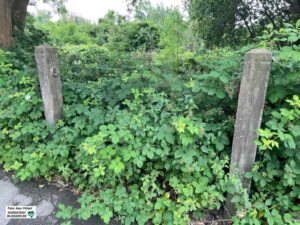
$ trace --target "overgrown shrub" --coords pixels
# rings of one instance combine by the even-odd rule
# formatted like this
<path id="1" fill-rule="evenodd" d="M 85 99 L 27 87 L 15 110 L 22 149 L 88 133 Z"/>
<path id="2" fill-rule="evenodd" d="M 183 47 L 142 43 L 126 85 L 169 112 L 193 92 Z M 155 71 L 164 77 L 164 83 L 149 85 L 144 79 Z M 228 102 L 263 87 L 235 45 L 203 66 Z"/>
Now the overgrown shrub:
<path id="1" fill-rule="evenodd" d="M 41 28 L 49 33 L 50 38 L 52 43 L 58 46 L 60 46 L 64 44 L 91 44 L 93 43 L 93 39 L 87 34 L 78 30 L 78 28 L 77 24 L 73 21 L 60 21 L 56 23 L 52 22 L 46 22 L 48 23 L 42 25 Z"/>
<path id="2" fill-rule="evenodd" d="M 119 101 L 112 102 L 109 95 L 102 95 L 107 87 L 108 77 L 93 84 L 85 84 L 64 82 L 64 118 L 54 126 L 48 126 L 43 118 L 42 103 L 38 90 L 36 81 L 31 75 L 15 69 L 4 61 L 2 65 L 1 112 L 0 122 L 3 129 L 1 133 L 1 162 L 6 170 L 15 170 L 18 177 L 22 180 L 42 176 L 49 178 L 55 175 L 62 175 L 64 179 L 71 180 L 86 193 L 81 199 L 82 208 L 75 211 L 80 218 L 85 219 L 94 214 L 100 215 L 106 223 L 115 211 L 127 225 L 137 220 L 141 225 L 150 219 L 156 224 L 185 224 L 189 219 L 188 212 L 200 209 L 217 209 L 221 207 L 229 180 L 223 168 L 228 162 L 226 147 L 229 143 L 225 126 L 215 122 L 212 117 L 206 117 L 199 112 L 191 96 L 182 98 L 174 96 L 170 98 L 165 92 L 151 88 L 151 84 L 155 82 L 151 76 L 137 74 L 131 77 L 119 77 L 119 84 L 127 83 L 131 88 L 125 98 L 121 95 Z M 115 86 L 110 89 L 115 93 L 121 89 L 126 90 L 128 86 Z M 164 83 L 166 90 L 171 90 L 170 84 Z M 91 207 L 83 209 L 88 200 Z M 96 194 L 91 199 L 91 192 Z M 114 77 L 113 83 L 118 83 Z M 142 78 L 144 85 L 140 84 Z M 99 210 L 103 206 L 105 210 Z"/>
<path id="3" fill-rule="evenodd" d="M 137 72 L 141 72 L 150 66 L 144 65 L 144 58 L 139 58 L 139 54 L 135 53 L 122 53 L 109 51 L 107 48 L 93 44 L 90 45 L 66 45 L 59 49 L 60 56 L 61 62 L 61 72 L 63 80 L 71 80 L 79 82 L 88 81 L 96 81 L 101 78 L 108 77 L 122 76 Z"/>
<path id="4" fill-rule="evenodd" d="M 171 69 L 162 62 L 157 65 L 145 65 L 131 53 L 117 53 L 95 45 L 66 45 L 61 48 L 64 106 L 62 119 L 54 126 L 48 125 L 44 119 L 42 101 L 34 68 L 18 59 L 15 53 L 0 50 L 0 162 L 5 170 L 14 170 L 18 178 L 25 180 L 36 177 L 45 177 L 50 180 L 55 176 L 67 182 L 71 182 L 83 193 L 79 199 L 80 208 L 74 209 L 68 206 L 60 205 L 60 211 L 57 216 L 67 221 L 74 215 L 84 220 L 98 214 L 107 224 L 114 215 L 127 225 L 137 223 L 141 225 L 150 221 L 154 224 L 170 224 L 187 225 L 192 216 L 199 219 L 204 218 L 207 211 L 221 209 L 227 193 L 235 195 L 233 199 L 239 210 L 238 216 L 233 218 L 234 224 L 299 224 L 296 220 L 299 214 L 299 155 L 297 151 L 299 139 L 299 82 L 300 58 L 297 44 L 293 44 L 273 51 L 274 57 L 262 128 L 259 132 L 261 136 L 257 143 L 259 147 L 257 160 L 253 172 L 246 175 L 254 179 L 250 199 L 244 193 L 234 175 L 228 174 L 231 141 L 233 132 L 235 111 L 244 53 L 255 46 L 247 46 L 237 51 L 229 49 L 218 49 L 199 56 L 186 52 L 183 63 Z M 287 106 L 285 99 L 290 99 Z"/>
<path id="5" fill-rule="evenodd" d="M 103 47 L 99 47 L 98 45 L 65 45 L 60 49 L 61 67 L 61 72 L 63 80 L 71 80 L 84 81 L 88 80 L 95 81 L 104 76 L 106 76 L 113 72 L 112 68 L 110 66 L 110 62 L 109 53 L 107 49 Z"/>
<path id="6" fill-rule="evenodd" d="M 300 154 L 299 150 L 300 140 L 300 109 L 300 100 L 298 96 L 294 94 L 293 98 L 286 101 L 289 105 L 286 105 L 279 110 L 275 110 L 271 113 L 270 118 L 259 131 L 260 138 L 257 142 L 258 150 L 257 160 L 251 173 L 246 174 L 247 177 L 253 180 L 252 189 L 251 204 L 246 207 L 243 204 L 240 213 L 243 214 L 242 219 L 235 218 L 237 224 L 261 224 L 261 221 L 266 221 L 268 225 L 279 224 L 290 224 L 295 225 L 300 223 L 300 187 Z"/>
<path id="7" fill-rule="evenodd" d="M 159 43 L 160 35 L 157 28 L 154 25 L 147 22 L 130 22 L 132 23 L 121 24 L 118 30 L 111 34 L 108 45 L 110 49 L 123 52 L 128 52 L 135 51 L 141 49 L 145 51 L 153 51 L 159 47 Z"/>

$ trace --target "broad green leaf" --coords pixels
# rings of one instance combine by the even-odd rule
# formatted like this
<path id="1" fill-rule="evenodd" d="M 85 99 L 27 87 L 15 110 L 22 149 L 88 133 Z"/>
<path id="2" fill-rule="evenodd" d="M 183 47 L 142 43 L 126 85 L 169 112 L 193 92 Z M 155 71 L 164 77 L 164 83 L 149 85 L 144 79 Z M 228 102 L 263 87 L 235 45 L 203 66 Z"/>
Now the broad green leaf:
<path id="1" fill-rule="evenodd" d="M 235 194 L 231 200 L 231 202 L 236 203 L 240 202 L 240 196 L 236 195 Z"/>
<path id="2" fill-rule="evenodd" d="M 193 157 L 197 155 L 197 152 L 195 150 L 191 149 L 190 149 L 186 151 L 182 157 L 183 161 L 187 164 L 190 165 L 193 161 Z"/>

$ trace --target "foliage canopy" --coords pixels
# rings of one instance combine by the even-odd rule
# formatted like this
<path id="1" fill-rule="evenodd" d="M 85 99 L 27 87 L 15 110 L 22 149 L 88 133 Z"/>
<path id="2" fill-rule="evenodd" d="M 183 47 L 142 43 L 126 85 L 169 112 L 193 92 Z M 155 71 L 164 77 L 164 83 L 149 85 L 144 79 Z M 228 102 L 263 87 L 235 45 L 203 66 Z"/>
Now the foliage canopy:
<path id="1" fill-rule="evenodd" d="M 227 193 L 231 193 L 239 213 L 232 218 L 233 224 L 286 224 L 299 225 L 300 183 L 300 122 L 299 77 L 300 71 L 299 34 L 300 22 L 276 24 L 266 26 L 256 41 L 238 48 L 223 35 L 236 27 L 236 9 L 240 7 L 240 1 L 231 1 L 230 5 L 223 1 L 189 1 L 189 9 L 196 11 L 200 7 L 199 15 L 191 13 L 191 21 L 184 20 L 178 9 L 149 6 L 149 1 L 136 5 L 135 20 L 129 20 L 111 11 L 95 25 L 81 18 L 66 17 L 61 21 L 54 23 L 39 16 L 29 17 L 24 32 L 15 34 L 16 41 L 11 51 L 0 49 L 0 163 L 6 171 L 13 170 L 20 180 L 43 177 L 50 181 L 55 177 L 63 182 L 71 182 L 80 192 L 79 209 L 60 204 L 57 215 L 64 225 L 69 224 L 72 216 L 85 220 L 94 215 L 100 216 L 106 224 L 115 216 L 127 225 L 136 223 L 143 225 L 150 221 L 157 225 L 186 225 L 193 219 L 206 220 L 208 216 L 221 212 Z M 268 48 L 274 56 L 263 121 L 258 141 L 258 155 L 253 171 L 245 175 L 253 181 L 250 197 L 240 186 L 238 178 L 229 172 L 231 147 L 239 85 L 244 53 L 255 47 Z M 33 56 L 33 46 L 46 41 L 59 49 L 64 100 L 63 117 L 55 126 L 48 125 L 43 116 L 43 105 L 39 90 Z M 229 43 L 230 47 L 210 49 L 205 48 L 203 43 L 208 40 L 215 44 L 219 42 Z M 199 21 L 206 24 L 204 40 L 194 35 Z M 260 17 L 258 24 L 266 24 L 265 17 Z M 229 15 L 222 15 L 218 6 L 227 11 Z M 218 23 L 221 16 L 224 24 Z M 241 32 L 240 37 L 244 38 L 245 33 Z M 214 32 L 222 32 L 218 37 Z"/>

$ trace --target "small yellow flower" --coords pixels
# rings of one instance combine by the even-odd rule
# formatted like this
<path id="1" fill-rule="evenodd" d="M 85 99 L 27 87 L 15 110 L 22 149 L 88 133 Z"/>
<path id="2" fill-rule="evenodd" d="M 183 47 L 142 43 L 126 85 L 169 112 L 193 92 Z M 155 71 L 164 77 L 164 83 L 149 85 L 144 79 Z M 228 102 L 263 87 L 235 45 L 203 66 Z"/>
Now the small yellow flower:
<path id="1" fill-rule="evenodd" d="M 195 81 L 191 79 L 190 80 L 187 85 L 189 88 L 194 88 L 195 86 Z"/>
<path id="2" fill-rule="evenodd" d="M 85 143 L 83 143 L 82 146 L 85 151 L 89 154 L 91 155 L 96 153 L 96 147 L 94 146 L 90 146 L 89 144 Z"/>
<path id="3" fill-rule="evenodd" d="M 4 128 L 2 131 L 3 134 L 9 134 L 9 132 L 7 128 Z"/>
<path id="4" fill-rule="evenodd" d="M 34 142 L 38 142 L 39 141 L 39 137 L 38 136 L 34 136 L 33 140 Z"/>
<path id="5" fill-rule="evenodd" d="M 36 158 L 37 155 L 36 152 L 34 152 L 30 155 L 31 157 L 32 158 Z"/>
<path id="6" fill-rule="evenodd" d="M 184 122 L 180 121 L 179 121 L 177 125 L 177 131 L 180 133 L 184 133 L 186 126 L 186 124 Z"/>
<path id="7" fill-rule="evenodd" d="M 168 199 L 170 198 L 170 193 L 168 192 L 167 191 L 164 195 L 165 198 Z"/>

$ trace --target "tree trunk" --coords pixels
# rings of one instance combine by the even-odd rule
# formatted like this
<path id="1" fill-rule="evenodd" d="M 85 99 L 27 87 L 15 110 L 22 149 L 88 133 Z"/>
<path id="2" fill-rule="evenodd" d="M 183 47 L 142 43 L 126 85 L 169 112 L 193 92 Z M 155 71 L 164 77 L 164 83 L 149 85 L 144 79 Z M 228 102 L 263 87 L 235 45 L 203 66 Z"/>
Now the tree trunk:
<path id="1" fill-rule="evenodd" d="M 0 45 L 6 48 L 11 46 L 13 40 L 12 36 L 13 28 L 16 27 L 20 30 L 24 30 L 24 28 L 26 17 L 27 7 L 29 3 L 29 0 L 0 0 Z"/>
<path id="2" fill-rule="evenodd" d="M 294 19 L 295 19 L 295 21 L 299 19 L 300 19 L 300 0 L 296 0 L 298 1 L 295 1 L 293 5 L 291 5 L 291 7 Z"/>
<path id="3" fill-rule="evenodd" d="M 26 17 L 27 11 L 27 7 L 29 3 L 29 0 L 15 0 L 14 2 L 13 0 L 12 11 L 12 19 L 13 27 L 17 27 L 18 29 L 22 31 L 24 30 Z"/>
<path id="4" fill-rule="evenodd" d="M 300 0 L 286 0 L 286 2 L 290 5 L 289 10 L 288 14 L 289 13 L 290 13 L 293 21 L 298 21 L 296 20 L 300 19 Z"/>
<path id="5" fill-rule="evenodd" d="M 12 43 L 12 26 L 11 13 L 12 1 L 10 0 L 0 0 L 0 45 L 7 48 L 8 47 L 10 47 Z"/>

